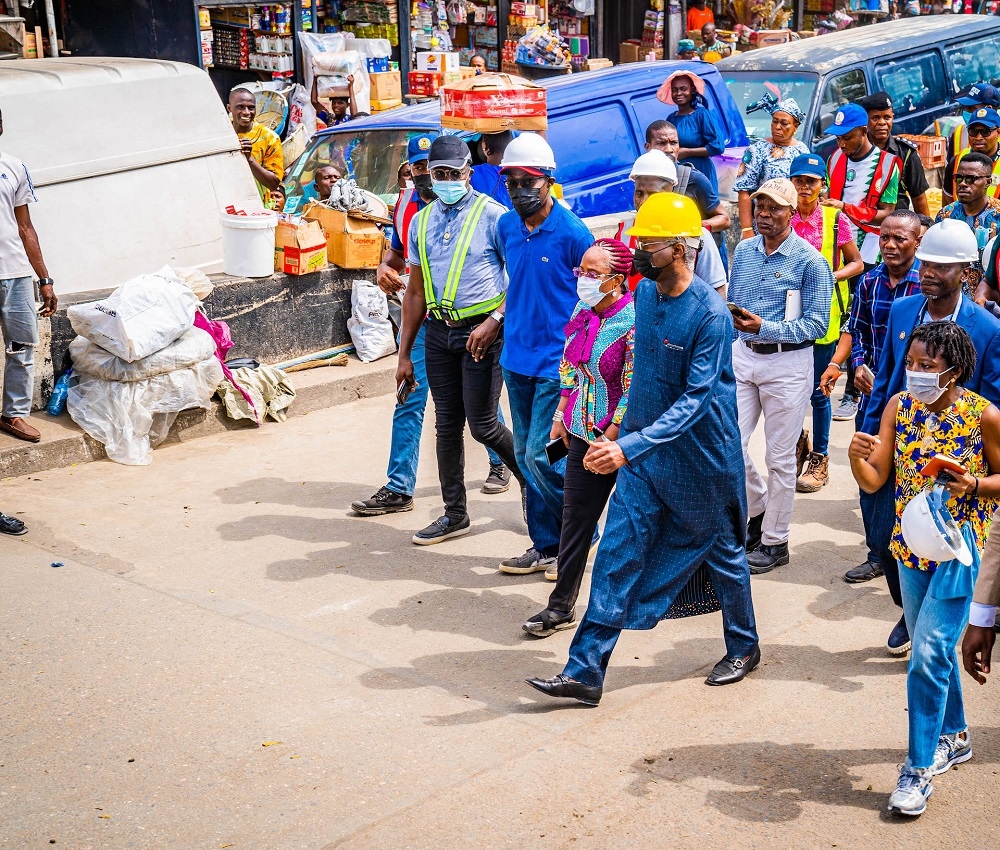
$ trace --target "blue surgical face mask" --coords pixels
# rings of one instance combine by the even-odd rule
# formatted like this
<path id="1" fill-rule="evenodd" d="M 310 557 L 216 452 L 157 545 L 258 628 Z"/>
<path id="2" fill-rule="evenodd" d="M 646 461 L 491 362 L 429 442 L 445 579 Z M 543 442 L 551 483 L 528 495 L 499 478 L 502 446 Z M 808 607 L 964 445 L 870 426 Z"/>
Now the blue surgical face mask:
<path id="1" fill-rule="evenodd" d="M 463 181 L 440 181 L 434 180 L 432 183 L 433 191 L 442 202 L 447 205 L 452 205 L 463 199 L 468 192 L 468 185 Z"/>
<path id="2" fill-rule="evenodd" d="M 923 372 L 906 370 L 906 389 L 909 394 L 926 405 L 933 404 L 947 391 L 950 382 L 946 382 L 942 387 L 940 383 L 940 377 L 955 367 L 950 367 L 942 373 L 930 372 Z"/>

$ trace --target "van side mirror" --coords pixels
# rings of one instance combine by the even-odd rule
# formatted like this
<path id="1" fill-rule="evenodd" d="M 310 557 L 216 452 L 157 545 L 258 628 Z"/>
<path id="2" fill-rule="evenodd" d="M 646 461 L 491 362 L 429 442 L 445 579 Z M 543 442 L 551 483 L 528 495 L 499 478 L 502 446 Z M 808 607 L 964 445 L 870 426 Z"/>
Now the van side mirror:
<path id="1" fill-rule="evenodd" d="M 820 139 L 827 134 L 827 130 L 833 123 L 835 118 L 835 114 L 821 114 L 816 120 L 814 130 L 814 138 Z"/>

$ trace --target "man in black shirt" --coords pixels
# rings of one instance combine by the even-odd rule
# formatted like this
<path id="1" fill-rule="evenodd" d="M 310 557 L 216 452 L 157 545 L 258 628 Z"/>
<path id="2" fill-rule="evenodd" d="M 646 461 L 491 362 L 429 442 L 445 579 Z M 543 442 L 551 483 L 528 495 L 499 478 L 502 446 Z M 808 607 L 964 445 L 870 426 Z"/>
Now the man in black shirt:
<path id="1" fill-rule="evenodd" d="M 910 209 L 912 200 L 912 209 L 918 214 L 929 215 L 926 193 L 929 187 L 916 145 L 908 140 L 893 136 L 891 132 L 894 116 L 892 101 L 886 92 L 878 91 L 858 101 L 868 114 L 868 138 L 875 146 L 899 157 L 903 164 L 900 178 L 898 199 L 896 209 Z"/>

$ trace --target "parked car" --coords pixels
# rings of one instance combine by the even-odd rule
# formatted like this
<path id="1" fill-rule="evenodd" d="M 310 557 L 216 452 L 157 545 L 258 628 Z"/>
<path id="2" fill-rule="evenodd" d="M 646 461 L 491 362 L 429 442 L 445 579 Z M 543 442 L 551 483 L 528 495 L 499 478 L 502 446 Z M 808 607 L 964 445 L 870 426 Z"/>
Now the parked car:
<path id="1" fill-rule="evenodd" d="M 558 163 L 557 176 L 566 200 L 580 217 L 588 218 L 630 210 L 634 191 L 628 176 L 635 159 L 643 152 L 645 127 L 655 119 L 668 118 L 677 108 L 658 101 L 654 94 L 669 74 L 678 69 L 692 70 L 706 82 L 706 98 L 727 139 L 727 151 L 716 159 L 721 192 L 729 192 L 747 140 L 742 117 L 715 68 L 710 63 L 661 61 L 626 65 L 537 81 L 548 90 L 548 138 Z M 290 168 L 285 180 L 289 195 L 288 210 L 295 210 L 309 194 L 308 186 L 317 167 L 331 162 L 360 185 L 391 203 L 396 198 L 396 175 L 411 136 L 440 126 L 440 105 L 435 102 L 396 109 L 384 114 L 361 118 L 317 134 L 301 157 Z M 478 134 L 457 133 L 471 143 Z"/>
<path id="2" fill-rule="evenodd" d="M 975 15 L 948 15 L 901 19 L 736 54 L 715 64 L 741 113 L 768 91 L 780 98 L 794 97 L 806 116 L 796 136 L 826 158 L 836 146 L 834 137 L 827 132 L 839 107 L 876 91 L 886 90 L 894 102 L 895 133 L 920 134 L 932 126 L 935 120 L 956 110 L 951 97 L 967 84 L 1000 76 L 1000 17 Z M 744 118 L 751 141 L 769 136 L 771 116 L 760 110 Z"/>

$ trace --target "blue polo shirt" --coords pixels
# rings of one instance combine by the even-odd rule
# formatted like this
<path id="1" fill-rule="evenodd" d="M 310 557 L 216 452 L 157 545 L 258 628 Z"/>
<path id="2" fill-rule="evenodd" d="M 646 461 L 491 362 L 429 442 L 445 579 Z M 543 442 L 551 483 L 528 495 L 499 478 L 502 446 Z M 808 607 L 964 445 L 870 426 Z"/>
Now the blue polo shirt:
<path id="1" fill-rule="evenodd" d="M 579 266 L 586 251 L 595 241 L 584 222 L 556 200 L 551 212 L 541 225 L 530 233 L 516 211 L 507 212 L 498 221 L 499 240 L 504 246 L 509 283 L 506 296 L 504 344 L 501 360 L 502 367 L 524 376 L 558 380 L 558 371 L 565 341 L 564 329 L 579 299 L 573 269 Z"/>
<path id="2" fill-rule="evenodd" d="M 473 168 L 470 182 L 473 189 L 484 194 L 488 194 L 507 209 L 512 209 L 512 202 L 499 166 L 488 163 L 481 163 Z"/>

